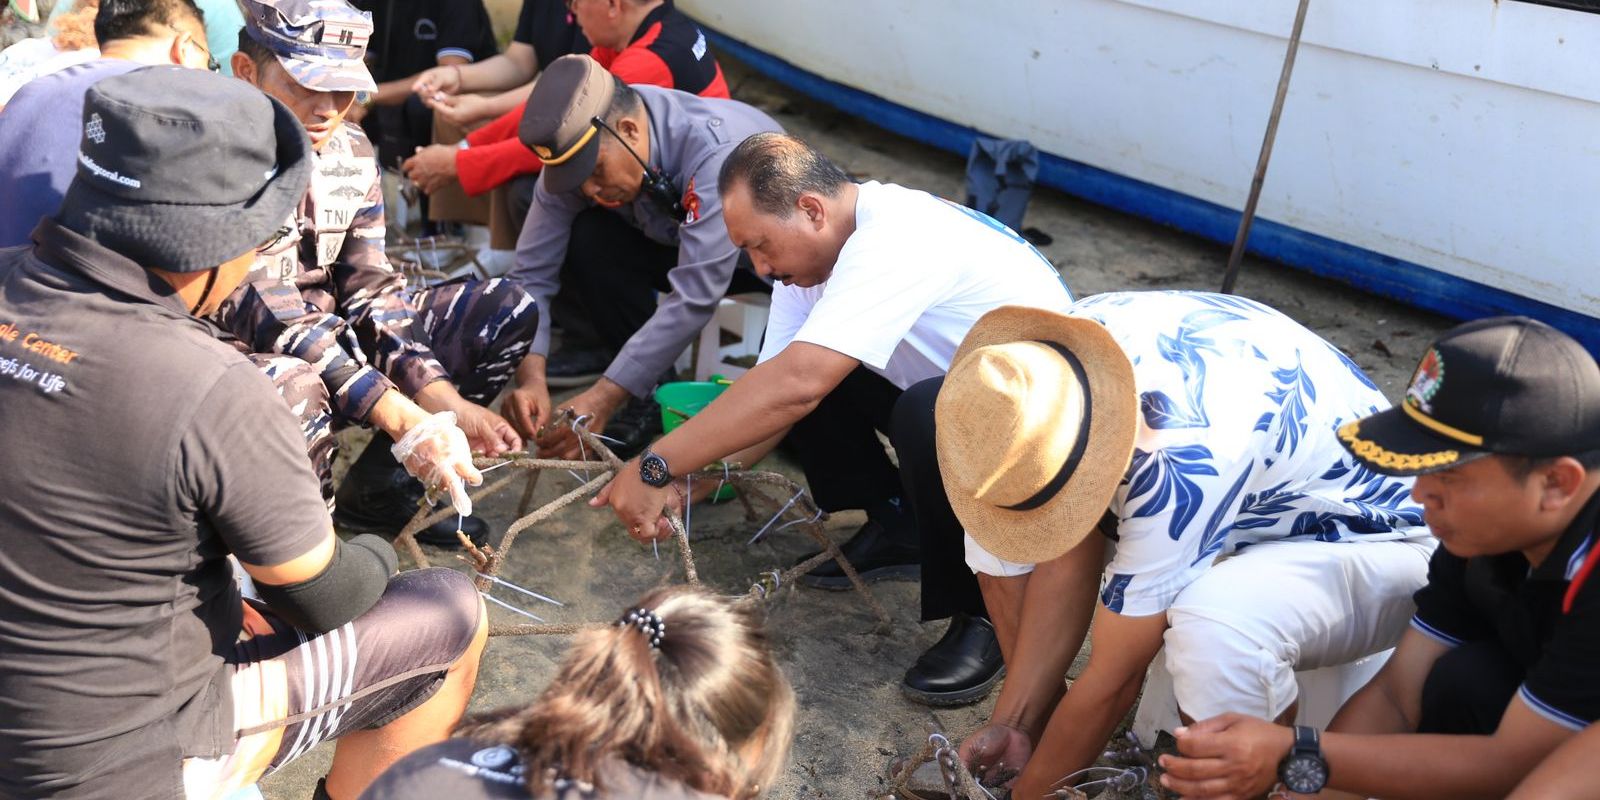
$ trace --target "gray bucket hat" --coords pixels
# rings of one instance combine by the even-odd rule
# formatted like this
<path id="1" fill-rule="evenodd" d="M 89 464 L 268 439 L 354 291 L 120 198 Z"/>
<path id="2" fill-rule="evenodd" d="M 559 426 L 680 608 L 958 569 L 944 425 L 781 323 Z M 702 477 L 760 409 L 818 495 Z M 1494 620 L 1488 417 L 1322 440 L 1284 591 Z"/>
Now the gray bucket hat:
<path id="1" fill-rule="evenodd" d="M 202 71 L 159 65 L 98 81 L 86 94 L 77 171 L 56 218 L 63 225 L 147 267 L 187 273 L 208 270 L 258 247 L 283 225 L 308 190 L 312 149 L 302 126 L 290 110 L 244 82 Z"/>

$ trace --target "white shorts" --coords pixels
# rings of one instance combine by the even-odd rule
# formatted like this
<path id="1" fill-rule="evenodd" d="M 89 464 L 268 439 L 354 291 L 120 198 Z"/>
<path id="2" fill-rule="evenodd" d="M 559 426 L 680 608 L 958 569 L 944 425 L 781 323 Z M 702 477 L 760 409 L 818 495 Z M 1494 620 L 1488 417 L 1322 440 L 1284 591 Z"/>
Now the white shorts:
<path id="1" fill-rule="evenodd" d="M 1168 613 L 1169 627 L 1165 635 L 1165 667 L 1172 676 L 1177 706 L 1196 721 L 1231 711 L 1274 720 L 1299 698 L 1295 673 L 1350 664 L 1395 646 L 1414 612 L 1413 594 L 1426 583 L 1428 564 L 1437 540 L 1430 539 L 1359 543 L 1289 542 L 1259 544 L 1217 563 L 1180 593 Z"/>
<path id="2" fill-rule="evenodd" d="M 1252 545 L 1236 555 L 1220 559 L 1179 593 L 1167 612 L 1163 667 L 1170 675 L 1178 709 L 1196 721 L 1231 711 L 1274 720 L 1300 697 L 1295 672 L 1341 667 L 1394 647 L 1414 612 L 1412 595 L 1426 583 L 1428 563 L 1437 541 L 1427 537 L 1400 541 L 1326 543 L 1314 541 L 1271 542 Z M 977 572 L 999 576 L 1027 575 L 1034 565 L 1008 562 L 989 554 L 967 536 L 966 553 L 969 566 Z M 1343 688 L 1344 698 L 1360 684 Z"/>

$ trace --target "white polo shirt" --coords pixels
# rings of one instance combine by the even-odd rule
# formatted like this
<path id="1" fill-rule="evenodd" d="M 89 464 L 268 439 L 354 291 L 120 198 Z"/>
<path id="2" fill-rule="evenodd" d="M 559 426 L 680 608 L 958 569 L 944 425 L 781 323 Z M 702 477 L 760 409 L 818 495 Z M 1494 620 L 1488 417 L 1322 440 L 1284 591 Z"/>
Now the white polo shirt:
<path id="1" fill-rule="evenodd" d="M 955 351 L 980 316 L 1000 306 L 1019 305 L 1066 312 L 1074 301 L 1062 277 L 1041 253 L 1020 236 L 988 216 L 921 191 L 871 181 L 860 185 L 856 206 L 856 231 L 847 241 L 828 281 L 811 288 L 775 285 L 761 361 L 769 360 L 795 341 L 818 344 L 856 359 L 900 388 L 946 373 Z"/>

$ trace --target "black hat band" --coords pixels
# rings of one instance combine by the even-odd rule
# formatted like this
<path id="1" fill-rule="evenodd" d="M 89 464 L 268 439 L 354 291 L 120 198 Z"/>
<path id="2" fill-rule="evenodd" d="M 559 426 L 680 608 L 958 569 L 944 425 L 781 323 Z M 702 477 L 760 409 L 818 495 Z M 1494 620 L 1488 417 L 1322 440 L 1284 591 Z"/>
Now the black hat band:
<path id="1" fill-rule="evenodd" d="M 1075 378 L 1082 390 L 1082 401 L 1077 422 L 1077 435 L 1072 449 L 1056 475 L 1042 488 L 1031 497 L 1019 503 L 1000 507 L 1012 511 L 1028 511 L 1037 509 L 1056 496 L 1066 484 L 1077 468 L 1086 450 L 1092 416 L 1092 397 L 1086 372 L 1080 360 L 1065 346 L 1051 341 L 1035 340 L 1061 355 L 1073 371 Z"/>

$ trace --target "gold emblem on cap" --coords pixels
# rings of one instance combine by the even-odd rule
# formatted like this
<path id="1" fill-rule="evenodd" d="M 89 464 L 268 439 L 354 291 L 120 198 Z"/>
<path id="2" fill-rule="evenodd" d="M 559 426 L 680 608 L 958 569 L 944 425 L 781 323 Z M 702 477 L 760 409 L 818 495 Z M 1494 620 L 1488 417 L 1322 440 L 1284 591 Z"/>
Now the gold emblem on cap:
<path id="1" fill-rule="evenodd" d="M 1409 471 L 1429 469 L 1448 465 L 1457 461 L 1461 455 L 1456 449 L 1424 454 L 1406 454 L 1390 451 L 1372 441 L 1359 438 L 1360 421 L 1346 423 L 1338 429 L 1337 436 L 1348 445 L 1355 455 L 1382 469 Z"/>
<path id="2" fill-rule="evenodd" d="M 596 134 L 597 128 L 591 125 L 579 140 L 559 156 L 555 155 L 549 148 L 541 146 L 534 147 L 535 154 L 539 155 L 545 166 L 557 166 L 573 158 Z"/>

